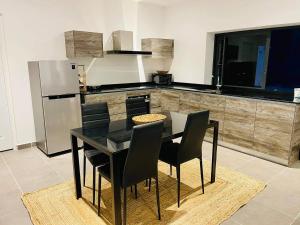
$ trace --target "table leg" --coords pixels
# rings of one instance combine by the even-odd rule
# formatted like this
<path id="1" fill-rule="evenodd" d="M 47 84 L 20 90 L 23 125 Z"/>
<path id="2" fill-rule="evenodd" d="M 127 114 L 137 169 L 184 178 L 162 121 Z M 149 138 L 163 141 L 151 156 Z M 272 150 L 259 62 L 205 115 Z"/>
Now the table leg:
<path id="1" fill-rule="evenodd" d="M 121 180 L 120 175 L 121 177 L 119 166 L 117 154 L 113 154 L 110 158 L 110 167 L 111 175 L 112 195 L 112 200 L 113 220 L 113 224 L 116 225 L 120 225 L 122 224 L 121 213 Z"/>
<path id="2" fill-rule="evenodd" d="M 76 198 L 78 199 L 82 197 L 80 172 L 80 168 L 78 152 L 78 146 L 77 137 L 71 135 L 71 147 L 72 153 L 73 171 L 74 179 L 76 194 Z"/>
<path id="3" fill-rule="evenodd" d="M 219 122 L 217 121 L 216 120 L 214 126 L 213 143 L 212 156 L 211 179 L 211 183 L 213 183 L 215 182 L 216 172 L 216 168 L 217 152 L 218 140 L 219 126 Z"/>

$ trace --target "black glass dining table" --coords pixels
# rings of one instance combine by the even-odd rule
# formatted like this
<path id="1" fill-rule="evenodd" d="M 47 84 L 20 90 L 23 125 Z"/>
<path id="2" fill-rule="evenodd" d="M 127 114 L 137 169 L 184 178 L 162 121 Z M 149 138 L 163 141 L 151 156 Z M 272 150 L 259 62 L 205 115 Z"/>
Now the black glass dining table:
<path id="1" fill-rule="evenodd" d="M 80 170 L 79 157 L 78 152 L 80 148 L 78 146 L 78 139 L 79 139 L 96 149 L 109 156 L 110 162 L 111 183 L 112 193 L 112 206 L 113 224 L 118 225 L 122 225 L 121 212 L 121 177 L 119 165 L 119 161 L 127 150 L 129 146 L 132 132 L 134 124 L 131 119 L 122 119 L 124 120 L 111 121 L 103 125 L 91 128 L 77 128 L 71 130 L 71 138 L 73 170 L 74 177 L 76 198 L 78 199 L 82 197 Z M 163 112 L 167 117 L 164 121 L 164 129 L 162 137 L 162 142 L 166 142 L 182 136 L 187 118 L 186 114 L 175 112 Z M 210 120 L 207 128 L 213 128 L 212 162 L 211 175 L 211 183 L 215 182 L 216 171 L 217 149 L 219 124 L 218 121 Z"/>

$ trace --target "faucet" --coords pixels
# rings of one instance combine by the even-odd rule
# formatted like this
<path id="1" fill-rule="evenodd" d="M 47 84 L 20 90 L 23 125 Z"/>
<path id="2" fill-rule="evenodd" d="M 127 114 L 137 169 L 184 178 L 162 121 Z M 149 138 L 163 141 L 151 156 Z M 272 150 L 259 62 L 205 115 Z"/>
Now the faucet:
<path id="1" fill-rule="evenodd" d="M 221 94 L 221 90 L 222 84 L 220 83 L 220 79 L 218 75 L 217 80 L 218 78 L 216 86 L 217 88 L 216 92 L 217 94 Z"/>

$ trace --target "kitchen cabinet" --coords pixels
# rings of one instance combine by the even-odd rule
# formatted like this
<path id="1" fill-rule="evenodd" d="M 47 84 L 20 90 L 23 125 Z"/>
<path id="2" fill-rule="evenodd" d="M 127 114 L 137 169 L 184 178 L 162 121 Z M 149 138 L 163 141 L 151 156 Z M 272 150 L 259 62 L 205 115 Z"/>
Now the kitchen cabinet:
<path id="1" fill-rule="evenodd" d="M 126 97 L 126 93 L 124 92 L 119 92 L 117 93 L 95 94 L 85 96 L 85 102 L 88 103 L 107 102 L 108 107 L 110 116 L 112 120 L 115 120 L 126 117 L 126 107 L 125 103 Z"/>
<path id="2" fill-rule="evenodd" d="M 298 104 L 246 98 L 231 96 L 210 94 L 193 91 L 188 91 L 160 88 L 154 88 L 152 89 L 100 94 L 86 95 L 86 102 L 97 102 L 102 101 L 108 103 L 111 120 L 126 119 L 126 109 L 125 102 L 127 97 L 142 95 L 150 95 L 150 109 L 151 113 L 158 113 L 162 111 L 174 111 L 187 114 L 193 112 L 204 110 L 210 110 L 210 119 L 219 121 L 219 145 L 227 147 L 286 165 L 290 165 L 299 159 L 300 141 L 300 105 Z M 212 136 L 212 130 L 208 129 L 204 140 L 210 141 Z"/>
<path id="3" fill-rule="evenodd" d="M 288 160 L 290 156 L 290 146 L 291 144 L 293 127 L 295 111 L 295 104 L 289 104 L 276 102 L 260 101 L 258 99 L 257 104 L 254 135 L 254 149 L 261 152 L 277 157 Z"/>
<path id="4" fill-rule="evenodd" d="M 150 112 L 153 113 L 160 113 L 162 109 L 161 108 L 161 91 L 159 90 L 151 90 L 150 99 Z"/>
<path id="5" fill-rule="evenodd" d="M 178 112 L 179 110 L 179 102 L 180 96 L 178 91 L 168 90 L 162 90 L 161 93 L 161 107 L 162 111 L 173 111 Z"/>
<path id="6" fill-rule="evenodd" d="M 288 160 L 290 163 L 291 164 L 296 161 L 299 160 L 300 141 L 300 106 L 298 103 L 295 107 L 295 114 L 294 118 L 292 135 L 291 146 L 291 152 Z"/>
<path id="7" fill-rule="evenodd" d="M 102 58 L 103 56 L 103 34 L 101 33 L 90 32 L 80 31 L 76 31 L 72 30 L 74 31 L 69 31 L 65 32 L 65 40 L 66 54 L 67 58 L 85 57 L 89 57 Z"/>
<path id="8" fill-rule="evenodd" d="M 155 58 L 173 58 L 174 54 L 174 40 L 172 39 L 151 38 L 145 38 L 147 39 L 142 39 L 142 50 L 145 51 L 151 51 L 152 53 L 152 57 Z"/>
<path id="9" fill-rule="evenodd" d="M 244 147 L 251 148 L 253 147 L 253 139 L 255 119 L 256 107 L 256 101 L 247 99 L 232 97 L 226 97 L 226 102 L 224 118 L 223 137 L 223 141 Z"/>

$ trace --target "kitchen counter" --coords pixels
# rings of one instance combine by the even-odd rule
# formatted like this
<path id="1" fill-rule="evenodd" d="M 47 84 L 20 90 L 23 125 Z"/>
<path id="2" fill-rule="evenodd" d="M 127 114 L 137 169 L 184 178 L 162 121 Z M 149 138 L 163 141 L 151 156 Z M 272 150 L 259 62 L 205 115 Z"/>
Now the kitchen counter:
<path id="1" fill-rule="evenodd" d="M 87 103 L 107 102 L 111 120 L 117 120 L 126 118 L 126 99 L 133 96 L 139 96 L 148 95 L 150 100 L 150 113 L 159 113 L 165 111 L 174 111 L 187 114 L 195 111 L 210 110 L 210 119 L 219 121 L 219 144 L 227 147 L 285 165 L 290 165 L 299 159 L 300 141 L 300 104 L 294 104 L 292 95 L 282 95 L 266 93 L 259 91 L 252 92 L 232 89 L 224 89 L 221 94 L 217 93 L 215 89 L 209 85 L 205 85 L 174 83 L 168 86 L 155 85 L 151 83 L 139 83 L 135 84 L 122 84 L 101 86 L 82 94 L 83 101 Z M 212 135 L 212 131 L 208 130 L 205 139 L 209 141 Z"/>
<path id="2" fill-rule="evenodd" d="M 266 92 L 258 90 L 254 91 L 250 91 L 246 89 L 238 89 L 234 88 L 228 89 L 229 88 L 223 89 L 220 93 L 211 85 L 192 84 L 176 83 L 175 82 L 171 85 L 158 85 L 148 82 L 144 83 L 125 84 L 107 85 L 99 86 L 92 90 L 87 91 L 80 94 L 86 95 L 119 92 L 140 90 L 153 89 L 159 88 L 162 89 L 179 90 L 197 92 L 217 95 L 224 96 L 231 96 L 248 98 L 253 99 L 257 99 L 274 101 L 290 103 L 300 104 L 300 102 L 294 102 L 293 99 L 294 99 L 292 94 L 283 94 Z"/>

